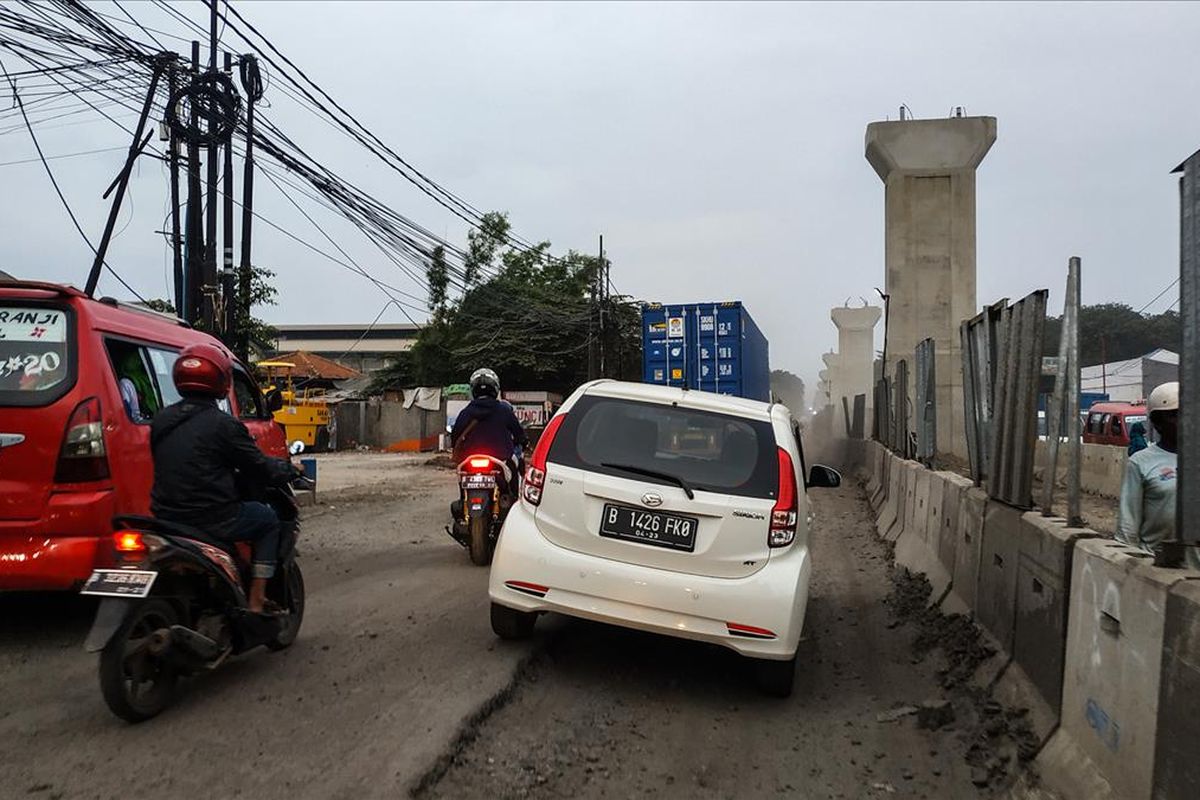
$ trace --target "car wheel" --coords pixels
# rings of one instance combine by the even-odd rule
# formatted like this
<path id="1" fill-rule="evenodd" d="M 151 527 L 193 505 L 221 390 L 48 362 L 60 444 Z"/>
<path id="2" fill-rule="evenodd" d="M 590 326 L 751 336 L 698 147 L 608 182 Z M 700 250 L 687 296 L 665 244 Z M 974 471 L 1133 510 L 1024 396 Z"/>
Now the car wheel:
<path id="1" fill-rule="evenodd" d="M 492 602 L 490 612 L 491 624 L 494 634 L 504 640 L 515 640 L 526 639 L 532 635 L 536 621 L 537 612 L 523 612 Z"/>
<path id="2" fill-rule="evenodd" d="M 760 691 L 768 695 L 781 698 L 791 696 L 793 690 L 796 668 L 796 656 L 784 661 L 759 659 L 754 660 L 755 681 Z"/>

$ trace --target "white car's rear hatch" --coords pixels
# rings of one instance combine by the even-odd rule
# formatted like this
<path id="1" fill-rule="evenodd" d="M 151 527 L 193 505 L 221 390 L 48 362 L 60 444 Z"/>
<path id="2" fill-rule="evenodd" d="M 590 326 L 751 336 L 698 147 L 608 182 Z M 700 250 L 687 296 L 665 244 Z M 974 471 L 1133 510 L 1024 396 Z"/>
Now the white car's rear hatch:
<path id="1" fill-rule="evenodd" d="M 559 546 L 605 558 L 698 575 L 733 578 L 747 576 L 762 568 L 769 556 L 768 531 L 779 483 L 777 447 L 770 421 L 668 404 L 586 394 L 569 412 L 549 449 L 545 491 L 535 516 L 540 533 Z"/>

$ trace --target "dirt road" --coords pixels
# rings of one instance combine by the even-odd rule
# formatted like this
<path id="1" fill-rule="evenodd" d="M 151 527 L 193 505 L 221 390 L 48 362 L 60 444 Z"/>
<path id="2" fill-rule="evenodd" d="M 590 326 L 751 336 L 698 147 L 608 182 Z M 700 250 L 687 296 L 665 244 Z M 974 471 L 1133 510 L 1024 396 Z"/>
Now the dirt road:
<path id="1" fill-rule="evenodd" d="M 395 798 L 412 791 L 428 797 L 835 797 L 975 797 L 958 722 L 934 731 L 918 729 L 916 715 L 894 714 L 892 709 L 939 697 L 936 659 L 913 656 L 914 630 L 897 622 L 884 601 L 890 591 L 885 550 L 872 536 L 857 488 L 816 493 L 819 524 L 808 642 L 797 694 L 785 702 L 757 695 L 742 661 L 722 650 L 585 623 L 544 618 L 534 641 L 511 646 L 494 640 L 487 622 L 486 577 L 441 530 L 445 505 L 453 492 L 453 475 L 405 457 L 380 463 L 368 486 L 350 481 L 307 512 L 302 557 L 309 588 L 308 616 L 299 642 L 285 653 L 255 653 L 187 685 L 180 702 L 160 718 L 134 727 L 112 718 L 98 694 L 94 659 L 80 650 L 92 606 L 76 598 L 0 597 L 0 796 L 40 798 L 245 797 L 264 798 Z"/>

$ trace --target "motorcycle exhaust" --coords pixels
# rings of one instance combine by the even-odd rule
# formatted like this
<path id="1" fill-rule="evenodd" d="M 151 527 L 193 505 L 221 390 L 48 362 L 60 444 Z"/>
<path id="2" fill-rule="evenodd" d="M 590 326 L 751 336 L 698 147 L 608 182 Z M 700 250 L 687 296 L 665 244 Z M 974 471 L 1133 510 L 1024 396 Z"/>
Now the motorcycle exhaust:
<path id="1" fill-rule="evenodd" d="M 223 649 L 217 642 L 193 630 L 181 625 L 172 625 L 171 627 L 156 630 L 148 638 L 147 651 L 153 655 L 164 657 L 182 667 L 195 668 L 215 661 L 221 657 Z"/>

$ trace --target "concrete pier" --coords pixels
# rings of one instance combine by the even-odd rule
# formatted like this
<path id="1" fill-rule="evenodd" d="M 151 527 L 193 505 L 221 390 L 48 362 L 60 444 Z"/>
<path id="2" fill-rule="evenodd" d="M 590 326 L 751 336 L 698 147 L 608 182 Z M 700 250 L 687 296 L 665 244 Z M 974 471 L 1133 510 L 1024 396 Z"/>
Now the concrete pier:
<path id="1" fill-rule="evenodd" d="M 976 170 L 996 139 L 995 117 L 958 117 L 946 119 L 875 122 L 866 127 L 866 157 L 885 185 L 885 248 L 886 286 L 889 302 L 887 370 L 893 376 L 897 360 L 908 359 L 912 373 L 915 346 L 924 338 L 931 337 L 936 341 L 937 363 L 938 448 L 966 458 L 959 323 L 976 314 Z M 914 384 L 910 379 L 910 403 Z"/>
<path id="2" fill-rule="evenodd" d="M 873 403 L 874 329 L 882 314 L 882 308 L 870 305 L 857 308 L 838 307 L 831 310 L 831 317 L 839 332 L 838 356 L 840 364 L 840 389 L 852 409 L 855 395 L 865 394 L 866 408 L 864 435 L 869 435 Z M 840 407 L 841 399 L 835 399 L 835 405 Z"/>

